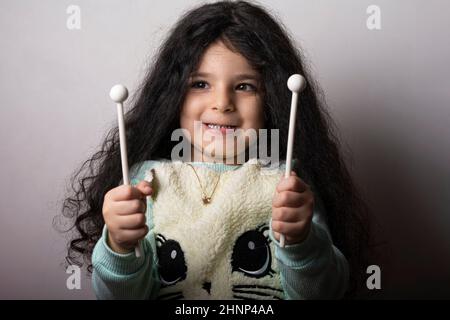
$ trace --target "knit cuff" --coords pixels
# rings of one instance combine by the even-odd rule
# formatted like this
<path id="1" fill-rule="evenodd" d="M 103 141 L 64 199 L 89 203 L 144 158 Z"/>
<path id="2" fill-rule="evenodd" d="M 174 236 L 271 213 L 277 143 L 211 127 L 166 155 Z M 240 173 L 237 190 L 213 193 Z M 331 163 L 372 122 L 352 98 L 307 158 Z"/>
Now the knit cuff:
<path id="1" fill-rule="evenodd" d="M 136 256 L 134 251 L 125 254 L 121 254 L 114 251 L 109 247 L 107 242 L 108 236 L 108 231 L 106 225 L 105 225 L 102 232 L 102 236 L 97 243 L 94 249 L 92 259 L 94 268 L 101 266 L 103 268 L 116 275 L 131 275 L 139 270 L 145 262 L 148 252 L 147 240 L 145 238 L 140 242 L 141 250 L 144 253 L 138 258 Z"/>
<path id="2" fill-rule="evenodd" d="M 270 218 L 269 226 L 270 230 L 269 236 L 272 241 L 276 244 L 275 249 L 275 255 L 277 259 L 281 261 L 284 265 L 292 267 L 300 267 L 305 265 L 314 260 L 321 251 L 328 246 L 331 246 L 331 242 L 328 238 L 314 222 L 312 221 L 310 230 L 305 240 L 298 244 L 286 245 L 282 248 L 279 242 L 274 237 L 272 229 L 272 218 Z"/>

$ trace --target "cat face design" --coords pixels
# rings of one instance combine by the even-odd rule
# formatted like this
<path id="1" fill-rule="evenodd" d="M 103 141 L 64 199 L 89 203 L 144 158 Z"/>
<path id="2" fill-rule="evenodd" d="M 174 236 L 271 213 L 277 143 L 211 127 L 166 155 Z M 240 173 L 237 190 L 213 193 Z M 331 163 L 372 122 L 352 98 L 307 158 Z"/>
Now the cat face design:
<path id="1" fill-rule="evenodd" d="M 213 276 L 206 276 L 200 281 L 185 283 L 190 271 L 190 261 L 187 261 L 185 251 L 189 250 L 190 244 L 182 244 L 173 239 L 167 239 L 163 234 L 157 234 L 156 238 L 158 262 L 158 272 L 161 285 L 160 295 L 156 299 L 191 299 L 195 298 L 208 299 L 224 298 L 223 293 L 230 292 L 228 299 L 282 299 L 283 291 L 278 287 L 271 285 L 269 278 L 273 278 L 275 274 L 273 268 L 273 249 L 270 245 L 271 241 L 268 235 L 269 229 L 266 223 L 254 229 L 246 231 L 241 234 L 235 239 L 231 252 L 226 253 L 222 263 L 229 264 L 216 269 L 218 273 L 227 269 L 231 274 L 225 275 L 221 273 L 220 278 L 226 277 L 225 281 L 218 281 L 214 284 L 215 270 L 209 273 Z M 204 296 L 192 297 L 192 292 L 200 292 Z M 189 286 L 197 286 L 197 291 L 190 290 Z M 216 293 L 221 293 L 220 298 Z"/>

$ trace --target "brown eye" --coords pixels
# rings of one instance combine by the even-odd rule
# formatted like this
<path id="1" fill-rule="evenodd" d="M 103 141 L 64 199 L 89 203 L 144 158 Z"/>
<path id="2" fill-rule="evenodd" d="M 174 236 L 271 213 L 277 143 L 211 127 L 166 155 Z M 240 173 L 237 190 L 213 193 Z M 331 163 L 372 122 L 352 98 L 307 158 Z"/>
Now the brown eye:
<path id="1" fill-rule="evenodd" d="M 256 87 L 251 84 L 247 83 L 242 83 L 237 86 L 237 90 L 250 91 L 256 91 Z"/>
<path id="2" fill-rule="evenodd" d="M 203 89 L 206 88 L 207 84 L 206 82 L 202 81 L 196 81 L 191 84 L 191 88 L 199 89 Z"/>

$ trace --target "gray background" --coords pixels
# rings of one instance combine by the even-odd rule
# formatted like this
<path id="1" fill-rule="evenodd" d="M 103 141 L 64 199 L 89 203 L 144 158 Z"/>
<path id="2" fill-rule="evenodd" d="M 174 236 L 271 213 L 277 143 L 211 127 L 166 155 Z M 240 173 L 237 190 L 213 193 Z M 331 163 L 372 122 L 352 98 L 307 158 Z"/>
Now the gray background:
<path id="1" fill-rule="evenodd" d="M 261 1 L 281 19 L 305 51 L 314 75 L 321 85 L 331 112 L 340 130 L 340 135 L 349 152 L 347 158 L 358 183 L 367 196 L 380 226 L 379 239 L 388 242 L 380 249 L 390 257 L 390 262 L 379 261 L 382 273 L 382 289 L 372 296 L 386 298 L 450 298 L 450 169 L 450 102 L 449 63 L 450 51 L 448 14 L 450 7 L 447 1 L 366 1 L 362 0 L 282 1 Z M 65 253 L 65 239 L 52 228 L 52 219 L 59 211 L 71 173 L 96 150 L 109 127 L 116 122 L 115 107 L 108 98 L 109 90 L 114 83 L 125 83 L 133 93 L 162 38 L 183 11 L 193 7 L 198 1 L 61 1 L 23 1 L 1 0 L 0 5 L 0 92 L 1 96 L 0 119 L 1 150 L 0 155 L 0 298 L 65 299 L 94 298 L 89 279 L 83 278 L 81 290 L 67 290 L 65 269 L 61 266 Z M 382 30 L 371 31 L 366 28 L 366 8 L 372 4 L 380 5 Z M 71 3 L 81 7 L 81 30 L 68 30 L 66 9 Z"/>

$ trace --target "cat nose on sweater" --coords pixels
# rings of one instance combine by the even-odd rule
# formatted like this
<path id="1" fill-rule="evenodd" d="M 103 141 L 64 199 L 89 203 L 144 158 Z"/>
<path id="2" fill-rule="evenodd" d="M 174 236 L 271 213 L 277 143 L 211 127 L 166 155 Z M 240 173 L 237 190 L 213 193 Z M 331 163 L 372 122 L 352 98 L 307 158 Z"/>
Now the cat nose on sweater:
<path id="1" fill-rule="evenodd" d="M 211 282 L 204 282 L 203 285 L 203 289 L 205 289 L 208 293 L 209 294 L 210 294 L 211 286 Z"/>

